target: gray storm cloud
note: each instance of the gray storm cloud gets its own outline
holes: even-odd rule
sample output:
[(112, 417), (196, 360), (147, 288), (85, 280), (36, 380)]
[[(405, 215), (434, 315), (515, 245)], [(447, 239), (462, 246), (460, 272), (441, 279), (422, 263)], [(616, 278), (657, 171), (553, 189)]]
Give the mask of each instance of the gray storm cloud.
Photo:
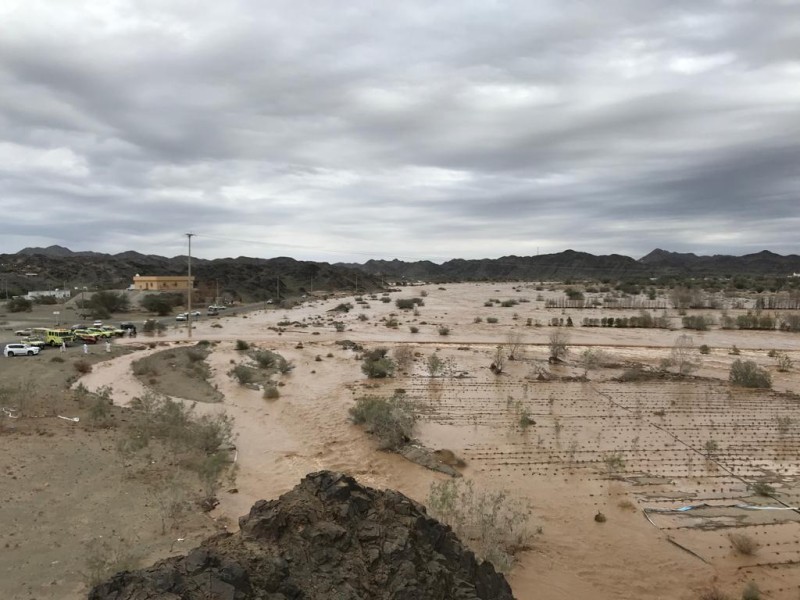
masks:
[(184, 252), (184, 231), (197, 232), (196, 250), (200, 256), (281, 255), (332, 261), (374, 258), (474, 258), (572, 249), (639, 256), (656, 247), (702, 253), (797, 252), (800, 176), (800, 2), (708, 2), (614, 1), (594, 4), (579, 2), (259, 2), (191, 3), (184, 0), (85, 2), (4, 2), (0, 14), (0, 253), (49, 243), (108, 252), (129, 250), (170, 255)]

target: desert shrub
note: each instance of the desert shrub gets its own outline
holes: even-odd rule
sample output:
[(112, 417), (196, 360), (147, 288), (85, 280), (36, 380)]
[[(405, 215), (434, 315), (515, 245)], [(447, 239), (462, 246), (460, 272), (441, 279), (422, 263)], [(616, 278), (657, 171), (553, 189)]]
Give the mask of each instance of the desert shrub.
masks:
[(706, 331), (713, 322), (712, 319), (703, 315), (694, 315), (692, 316), (685, 316), (682, 318), (683, 328), (687, 329), (691, 329), (699, 331)]
[(519, 421), (519, 425), (524, 431), (528, 427), (537, 423), (532, 419), (527, 409), (523, 409), (520, 413)]
[(330, 312), (341, 312), (346, 313), (350, 311), (353, 307), (354, 306), (350, 303), (340, 303), (340, 304), (333, 308)]
[(369, 320), (369, 318), (366, 314), (362, 313), (360, 313), (357, 318), (360, 321), (364, 322)]
[(491, 492), (477, 490), (472, 480), (448, 479), (431, 485), (427, 500), (427, 506), (430, 514), (451, 527), (458, 537), (466, 543), (480, 559), (490, 561), (499, 572), (508, 572), (513, 565), (517, 553), (530, 548), (534, 536), (529, 528), (530, 508), (526, 503), (512, 498), (505, 491)]
[(495, 324), (499, 322), (499, 319), (496, 317), (487, 317), (486, 320), (486, 322), (491, 324)]
[(160, 316), (166, 316), (170, 314), (173, 308), (183, 304), (184, 299), (182, 294), (164, 293), (160, 294), (150, 294), (144, 297), (140, 302), (141, 305), (146, 311), (155, 313)]
[(413, 326), (409, 326), (409, 331), (413, 334), (415, 334), (419, 332), (419, 327), (415, 326), (411, 325)]
[(759, 543), (746, 534), (736, 533), (731, 533), (728, 537), (732, 546), (737, 553), (744, 555), (752, 555), (756, 553), (759, 548)]
[(777, 370), (780, 372), (787, 372), (791, 370), (793, 363), (789, 356), (785, 353), (781, 353), (783, 352), (777, 354), (776, 358), (777, 362)]
[(207, 354), (207, 352), (201, 349), (188, 349), (185, 353), (190, 363), (197, 363), (204, 360)]
[(403, 345), (396, 346), (393, 353), (397, 366), (402, 369), (407, 369), (412, 364), (414, 357), (414, 351), (410, 346)]
[(268, 350), (256, 350), (248, 354), (252, 358), (259, 368), (267, 370), (272, 369), (283, 372), (283, 368), (287, 361), (283, 356), (278, 353)]
[(603, 460), (609, 473), (615, 473), (624, 470), (625, 466), (625, 462), (622, 454), (618, 453), (609, 453), (604, 456)]
[(123, 293), (119, 293), (111, 291), (99, 291), (94, 293), (89, 301), (89, 305), (95, 313), (108, 314), (127, 311), (130, 307), (130, 301), (128, 296)]
[(58, 363), (62, 363), (66, 361), (62, 358), (63, 357), (58, 356), (53, 356), (50, 360), (51, 362)]
[(74, 368), (78, 373), (82, 374), (86, 374), (92, 372), (92, 364), (86, 360), (80, 359), (73, 364)]
[(389, 303), (391, 302), (391, 298), (387, 297), (389, 296), (385, 296), (381, 298), (381, 301), (384, 303)]
[(772, 496), (775, 492), (775, 488), (767, 483), (765, 482), (756, 482), (750, 486), (753, 493), (760, 496)]
[(235, 379), (242, 385), (253, 383), (257, 379), (257, 374), (255, 369), (249, 366), (241, 364), (237, 364), (230, 372), (231, 376)]
[(757, 584), (753, 580), (744, 587), (742, 594), (742, 600), (760, 600), (761, 596), (760, 590)]
[(247, 341), (239, 339), (237, 339), (235, 345), (235, 349), (238, 351), (245, 351), (249, 349), (250, 349), (250, 345)]
[(403, 394), (397, 394), (390, 399), (374, 396), (364, 396), (357, 399), (355, 406), (351, 407), (349, 411), (354, 424), (364, 425), (365, 429), (377, 437), (382, 449), (398, 449), (411, 439), (413, 427), (416, 421), (416, 415), (412, 405), (405, 398)]
[(517, 305), (519, 303), (515, 300), (513, 299), (509, 299), (507, 300), (503, 300), (500, 304), (501, 307), (512, 307)]
[(766, 389), (771, 388), (772, 383), (770, 374), (765, 369), (761, 368), (753, 361), (744, 361), (737, 359), (732, 363), (729, 375), (729, 380), (731, 384), (742, 387), (751, 388), (761, 388)]
[(33, 307), (33, 303), (29, 300), (23, 297), (17, 297), (13, 298), (6, 303), (5, 308), (8, 312), (14, 313), (25, 312), (31, 312)]
[(442, 325), (440, 326), (439, 326), (437, 332), (438, 330), (439, 335), (444, 336), (446, 336), (450, 334), (450, 328), (446, 326)]
[(277, 386), (273, 385), (267, 385), (264, 389), (263, 394), (263, 398), (271, 400), (279, 398), (280, 393)]
[(346, 328), (345, 323), (340, 321), (337, 321), (333, 323), (334, 328), (336, 332), (344, 332)]
[(699, 595), (699, 600), (729, 600), (729, 596), (725, 593), (715, 586), (713, 586), (705, 590)]
[(213, 415), (204, 415), (197, 417), (194, 413), (194, 405), (190, 405), (150, 392), (132, 400), (130, 406), (134, 418), (131, 430), (131, 443), (128, 449), (139, 449), (147, 446), (152, 439), (164, 440), (176, 449), (197, 451), (208, 454), (228, 449), (232, 445), (233, 435), (233, 420), (224, 413)]
[(395, 368), (395, 363), (388, 355), (388, 349), (384, 348), (377, 348), (366, 352), (363, 356), (362, 372), (369, 378), (384, 378), (393, 376)]
[(413, 309), (417, 306), (424, 306), (424, 302), (421, 298), (416, 297), (412, 298), (400, 298), (396, 299), (395, 303), (398, 309), (409, 310)]
[(711, 349), (708, 345), (704, 344), (701, 344), (698, 349), (700, 353), (701, 354), (706, 355), (710, 354)]
[(89, 406), (88, 415), (89, 422), (95, 427), (105, 426), (109, 424), (111, 415), (111, 407), (113, 404), (111, 397), (111, 389), (107, 387), (102, 387), (96, 393), (90, 394), (91, 398), (91, 402)]

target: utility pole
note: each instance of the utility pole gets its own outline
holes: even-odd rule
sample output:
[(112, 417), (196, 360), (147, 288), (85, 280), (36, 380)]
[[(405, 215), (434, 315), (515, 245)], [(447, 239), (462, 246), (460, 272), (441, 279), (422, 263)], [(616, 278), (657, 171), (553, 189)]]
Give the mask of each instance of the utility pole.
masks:
[(192, 338), (192, 293), (193, 291), (192, 286), (191, 253), (191, 238), (196, 234), (190, 233), (186, 233), (188, 240), (188, 278), (187, 285), (188, 289), (187, 298), (187, 310), (188, 308), (187, 318), (188, 338)]

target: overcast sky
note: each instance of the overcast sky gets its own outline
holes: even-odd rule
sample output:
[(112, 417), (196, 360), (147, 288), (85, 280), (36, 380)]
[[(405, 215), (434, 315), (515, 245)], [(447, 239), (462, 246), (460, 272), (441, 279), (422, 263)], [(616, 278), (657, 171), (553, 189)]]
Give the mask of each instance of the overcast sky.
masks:
[(657, 247), (681, 252), (743, 254), (767, 249), (784, 254), (800, 253), (800, 3), (796, 0), (731, 0), (477, 1), (165, 0), (3, 0), (0, 9), (0, 253), (53, 244), (111, 253), (129, 250), (171, 256), (186, 253), (186, 232), (194, 232), (192, 254), (203, 257), (249, 256), (361, 262), (374, 258), (446, 260), (557, 252), (569, 248), (600, 254), (619, 253), (639, 257)]

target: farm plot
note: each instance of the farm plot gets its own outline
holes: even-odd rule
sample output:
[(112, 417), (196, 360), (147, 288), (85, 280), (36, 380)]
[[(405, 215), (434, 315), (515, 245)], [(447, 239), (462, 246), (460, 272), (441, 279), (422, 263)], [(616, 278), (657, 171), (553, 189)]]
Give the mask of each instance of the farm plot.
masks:
[(426, 407), (419, 430), (423, 441), (435, 446), (446, 446), (462, 454), (476, 477), (536, 498), (546, 487), (571, 494), (570, 502), (602, 500), (612, 486), (622, 486), (661, 535), (706, 563), (733, 573), (736, 580), (756, 580), (767, 597), (796, 599), (800, 584), (800, 456), (800, 401), (774, 392), (733, 390), (724, 383), (704, 381), (632, 383), (537, 382), (523, 379), (474, 377), (424, 380), (416, 377), (406, 388), (407, 395)]

